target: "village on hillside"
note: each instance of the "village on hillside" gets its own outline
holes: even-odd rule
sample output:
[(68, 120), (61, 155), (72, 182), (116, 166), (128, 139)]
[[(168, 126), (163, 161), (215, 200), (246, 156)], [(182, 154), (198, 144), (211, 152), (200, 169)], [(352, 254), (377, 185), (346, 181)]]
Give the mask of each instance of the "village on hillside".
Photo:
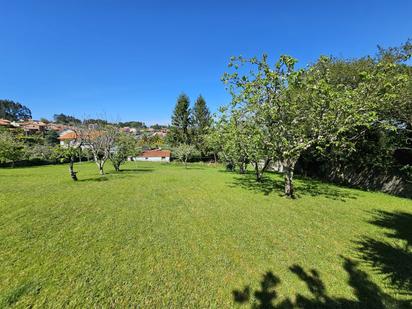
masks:
[[(21, 135), (21, 139), (28, 141), (27, 145), (28, 149), (26, 156), (27, 159), (35, 159), (50, 160), (52, 156), (49, 146), (58, 145), (63, 148), (68, 148), (80, 143), (79, 128), (80, 123), (66, 124), (50, 121), (43, 120), (25, 119), (16, 120), (0, 119), (0, 128), (5, 129), (11, 132), (16, 136)], [(135, 151), (128, 153), (128, 160), (145, 161), (159, 161), (170, 162), (171, 151), (163, 149), (166, 144), (166, 137), (169, 129), (167, 125), (154, 125), (148, 128), (143, 122), (129, 122), (129, 124), (137, 124), (136, 127), (125, 126), (121, 124), (112, 124), (116, 131), (126, 134), (135, 140), (138, 146)], [(98, 119), (95, 121), (88, 121), (86, 125), (89, 130), (98, 130), (98, 123), (102, 121)], [(90, 146), (83, 142), (79, 147), (83, 150), (83, 155), (87, 154)], [(41, 139), (46, 139), (46, 142), (42, 142)], [(85, 156), (89, 159), (89, 155)]]
[[(0, 119), (0, 127), (6, 128), (20, 130), (26, 135), (43, 134), (49, 131), (53, 131), (57, 132), (61, 136), (62, 136), (71, 130), (76, 126), (52, 122), (46, 122), (39, 120), (28, 119), (26, 120), (12, 121), (5, 119)], [(119, 127), (119, 130), (125, 132), (130, 133), (138, 137), (153, 137), (158, 136), (164, 138), (167, 134), (168, 130), (168, 126), (162, 126), (156, 125), (152, 127), (137, 128), (125, 126), (123, 127)]]

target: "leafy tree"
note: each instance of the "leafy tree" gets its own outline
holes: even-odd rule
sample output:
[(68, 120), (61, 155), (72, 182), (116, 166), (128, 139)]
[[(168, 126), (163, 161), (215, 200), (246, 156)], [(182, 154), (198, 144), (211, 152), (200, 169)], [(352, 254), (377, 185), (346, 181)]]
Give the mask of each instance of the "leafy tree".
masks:
[(172, 146), (175, 146), (181, 144), (190, 144), (191, 141), (189, 129), (191, 124), (191, 117), (190, 102), (189, 97), (185, 94), (181, 94), (178, 98), (172, 117), (171, 126), (170, 131), (168, 135), (168, 138)]
[(269, 144), (270, 138), (265, 131), (264, 127), (259, 126), (254, 117), (246, 115), (244, 121), (244, 133), (238, 136), (243, 139), (243, 144), (245, 155), (253, 166), (255, 173), (256, 181), (261, 181), (263, 174), (266, 170), (273, 159), (270, 154), (269, 148), (270, 150)]
[(212, 121), (212, 116), (211, 118), (210, 112), (203, 97), (200, 95), (197, 99), (195, 103), (194, 107), (192, 111), (192, 129), (193, 141), (196, 147), (200, 152), (202, 157), (207, 153), (207, 149), (206, 136), (209, 132)]
[(60, 114), (55, 114), (53, 118), (55, 123), (70, 125), (76, 125), (81, 124), (81, 120), (69, 115), (66, 115), (62, 113)]
[(138, 129), (142, 129), (147, 128), (146, 124), (144, 122), (138, 121), (129, 121), (127, 122), (119, 122), (117, 125), (120, 127), (129, 127)]
[(339, 175), (340, 180), (345, 181), (345, 175), (351, 175), (360, 171), (369, 170), (387, 172), (392, 172), (400, 169), (398, 158), (402, 156), (410, 156), (412, 129), (412, 67), (405, 62), (411, 57), (411, 44), (409, 40), (400, 47), (386, 49), (380, 48), (377, 56), (373, 57), (369, 56), (358, 59), (343, 60), (333, 58), (329, 63), (315, 64), (315, 66), (324, 66), (330, 73), (330, 83), (335, 87), (345, 87), (354, 90), (367, 88), (369, 104), (373, 104), (373, 108), (376, 113), (377, 120), (368, 126), (359, 126), (346, 134), (351, 143), (351, 151), (347, 151), (341, 147), (331, 145), (323, 152), (317, 151), (317, 145), (313, 145), (301, 156), (299, 165), (312, 175), (323, 176), (334, 174)]
[(59, 144), (59, 134), (57, 132), (53, 130), (49, 130), (45, 135), (45, 137), (44, 137), (47, 144), (53, 146)]
[[(396, 97), (396, 85), (404, 83), (402, 79), (393, 81), (388, 85), (388, 75), (391, 66), (382, 65), (374, 74), (363, 76), (364, 82), (354, 89), (340, 85), (335, 87), (331, 81), (331, 75), (327, 67), (331, 60), (325, 57), (321, 57), (317, 65), (305, 70), (294, 70), (296, 60), (288, 56), (282, 56), (272, 69), (265, 54), (261, 59), (253, 58), (248, 59), (240, 57), (232, 59), (230, 65), (235, 68), (235, 72), (231, 74), (225, 74), (223, 79), (228, 85), (233, 98), (232, 107), (244, 115), (252, 115), (255, 123), (267, 136), (267, 156), (281, 163), (285, 177), (285, 194), (290, 197), (294, 197), (293, 176), (296, 162), (304, 151), (313, 145), (317, 145), (319, 151), (323, 150), (326, 145), (332, 143), (342, 148), (350, 147), (350, 134), (355, 128), (363, 126), (368, 127), (377, 120), (376, 113), (376, 104), (385, 102)], [(249, 74), (242, 74), (239, 68), (245, 65), (250, 65)], [(386, 85), (387, 89), (382, 90), (382, 85)]]
[(1, 100), (0, 98), (0, 119), (6, 119), (11, 121), (24, 120), (31, 119), (32, 115), (30, 109), (20, 103), (9, 100)]
[(166, 125), (154, 124), (155, 125), (151, 125), (150, 128), (157, 130), (166, 129), (170, 126)]
[(29, 160), (37, 159), (44, 160), (49, 160), (53, 158), (53, 147), (46, 145), (39, 144), (35, 144), (35, 145), (26, 148), (25, 155)]
[(194, 146), (193, 145), (185, 144), (180, 144), (180, 145), (175, 148), (174, 147), (173, 155), (181, 162), (187, 167), (187, 161), (194, 155), (196, 150)]
[(228, 116), (225, 109), (222, 109), (222, 116), (219, 122), (219, 136), (222, 147), (220, 153), (227, 165), (228, 170), (234, 170), (237, 165), (241, 174), (245, 173), (248, 162), (249, 164), (249, 159), (247, 155), (246, 146), (247, 133), (245, 121), (237, 110), (232, 110), (228, 118)]
[(23, 142), (16, 138), (11, 132), (7, 131), (0, 131), (0, 162), (5, 163), (11, 162), (11, 166), (14, 167), (15, 162), (20, 160), (24, 157), (25, 149)]
[(69, 170), (70, 176), (74, 182), (78, 180), (76, 171), (74, 171), (74, 164), (76, 157), (80, 155), (81, 153), (81, 143), (82, 142), (78, 141), (77, 142), (65, 147), (61, 146), (56, 146), (53, 150), (52, 158), (61, 162), (62, 163), (69, 161)]
[(128, 157), (136, 154), (137, 148), (137, 144), (135, 139), (132, 135), (125, 133), (119, 133), (116, 137), (114, 143), (114, 147), (110, 154), (109, 158), (111, 161), (116, 171), (120, 171), (120, 165), (126, 161)]
[(217, 122), (212, 122), (211, 127), (208, 133), (205, 137), (205, 141), (207, 149), (213, 154), (214, 159), (214, 163), (217, 163), (218, 158), (218, 154), (222, 151), (222, 141), (220, 135), (221, 131), (219, 126)]
[(83, 120), (83, 124), (86, 125), (107, 125), (109, 124), (107, 120), (101, 119), (97, 119), (89, 118), (91, 119), (87, 119)]

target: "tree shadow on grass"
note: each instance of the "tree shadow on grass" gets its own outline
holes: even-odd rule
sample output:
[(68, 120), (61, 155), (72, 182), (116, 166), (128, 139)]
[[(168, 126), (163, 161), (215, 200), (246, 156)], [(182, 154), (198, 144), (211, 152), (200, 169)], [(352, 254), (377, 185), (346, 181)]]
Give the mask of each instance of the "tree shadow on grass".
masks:
[(120, 171), (118, 172), (113, 172), (110, 174), (120, 174), (133, 173), (148, 172), (152, 172), (156, 169), (150, 168), (137, 168), (133, 169), (120, 169)]
[(391, 242), (379, 239), (375, 239), (366, 236), (357, 241), (358, 249), (360, 258), (370, 266), (378, 273), (384, 276), (389, 283), (395, 288), (398, 293), (412, 295), (412, 214), (403, 212), (397, 212), (375, 211), (373, 219), (369, 223), (388, 230), (390, 230), (383, 235), (393, 239)]
[(264, 177), (258, 182), (253, 174), (248, 173), (248, 174), (241, 175), (234, 177), (233, 182), (229, 185), (232, 187), (238, 187), (267, 195), (271, 194), (273, 192), (279, 192), (280, 196), (284, 187), (282, 181), (276, 179), (272, 179), (268, 177)]
[(110, 180), (108, 178), (104, 176), (99, 176), (101, 177), (96, 177), (83, 179), (79, 179), (78, 182), (102, 182)]
[(233, 290), (232, 293), (234, 302), (240, 304), (248, 304), (253, 308), (267, 309), (280, 308), (284, 309), (289, 308), (374, 308), (378, 309), (389, 308), (410, 308), (411, 302), (397, 300), (383, 292), (375, 283), (371, 281), (366, 273), (358, 269), (357, 264), (353, 261), (347, 258), (343, 258), (343, 266), (349, 277), (348, 284), (353, 290), (356, 300), (339, 297), (335, 297), (328, 295), (326, 287), (318, 271), (314, 269), (307, 271), (298, 265), (293, 265), (288, 269), (305, 283), (311, 295), (310, 297), (298, 293), (293, 297), (289, 296), (283, 299), (279, 299), (275, 288), (281, 283), (280, 279), (271, 272), (266, 272), (263, 277), (260, 283), (260, 289), (252, 292), (249, 285), (240, 290)]
[[(330, 199), (344, 201), (344, 202), (348, 199), (356, 199), (356, 194), (329, 184), (314, 180), (303, 179), (295, 183), (296, 197), (309, 196), (322, 196)], [(277, 192), (279, 196), (283, 196), (284, 187), (284, 183), (282, 179), (275, 179), (271, 177), (265, 176), (260, 181), (256, 181), (255, 177), (253, 173), (247, 173), (247, 174), (236, 176), (230, 185), (233, 187), (239, 187), (266, 195), (270, 194), (273, 192)]]
[(37, 282), (30, 281), (22, 284), (14, 288), (12, 288), (5, 294), (3, 298), (0, 298), (0, 307), (3, 308), (11, 307), (16, 303), (23, 297), (26, 295), (38, 295), (41, 289), (41, 285)]
[(333, 200), (337, 200), (345, 202), (349, 199), (356, 199), (358, 195), (357, 194), (330, 184), (324, 183), (320, 181), (316, 180), (302, 179), (296, 186), (297, 196), (303, 195), (316, 196), (322, 196)]

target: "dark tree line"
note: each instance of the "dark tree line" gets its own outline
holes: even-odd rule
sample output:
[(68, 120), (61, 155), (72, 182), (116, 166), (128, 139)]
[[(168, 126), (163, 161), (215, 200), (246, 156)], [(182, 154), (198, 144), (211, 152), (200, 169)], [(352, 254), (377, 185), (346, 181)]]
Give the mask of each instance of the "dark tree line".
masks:
[(176, 105), (172, 115), (172, 119), (170, 129), (168, 136), (168, 140), (171, 146), (177, 147), (180, 145), (191, 145), (197, 150), (202, 157), (206, 156), (208, 152), (207, 135), (209, 134), (213, 120), (204, 98), (200, 95), (196, 100), (192, 109), (190, 106), (190, 98), (184, 93), (178, 97)]
[(0, 98), (0, 119), (6, 119), (12, 121), (24, 120), (31, 119), (32, 115), (30, 109), (20, 103), (9, 100), (1, 100)]
[(73, 116), (61, 113), (59, 114), (55, 114), (53, 118), (55, 123), (63, 124), (68, 125), (90, 124), (99, 125), (110, 125), (118, 127), (130, 127), (139, 129), (143, 129), (147, 128), (146, 124), (144, 122), (138, 121), (134, 121), (120, 122), (116, 123), (110, 122), (104, 119), (96, 118), (90, 118), (82, 120), (79, 119)]
[(80, 124), (82, 121), (73, 116), (62, 114), (64, 113), (59, 113), (61, 114), (55, 114), (53, 118), (55, 123), (63, 124), (67, 125), (71, 125)]
[(126, 122), (119, 122), (116, 124), (120, 127), (129, 127), (133, 128), (142, 129), (147, 128), (146, 124), (144, 122), (138, 121), (128, 121)]

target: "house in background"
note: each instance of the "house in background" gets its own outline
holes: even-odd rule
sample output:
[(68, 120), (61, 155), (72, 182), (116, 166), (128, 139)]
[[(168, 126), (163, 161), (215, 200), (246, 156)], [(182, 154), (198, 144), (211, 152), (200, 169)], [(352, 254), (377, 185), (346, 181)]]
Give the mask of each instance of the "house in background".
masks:
[(5, 127), (13, 127), (12, 123), (10, 123), (12, 122), (6, 119), (0, 119), (0, 126)]
[(162, 162), (170, 162), (171, 152), (170, 150), (165, 150), (158, 149), (154, 150), (148, 150), (144, 151), (138, 156), (133, 158), (134, 161), (143, 161)]
[(47, 130), (52, 130), (60, 133), (65, 132), (63, 131), (67, 130), (71, 129), (71, 127), (67, 125), (52, 123), (47, 124)]
[(63, 132), (62, 132), (58, 138), (60, 142), (60, 145), (64, 147), (67, 146), (72, 146), (76, 143), (77, 137), (77, 133), (72, 130), (67, 130)]
[(21, 127), (27, 136), (28, 135), (38, 133), (42, 133), (46, 131), (47, 125), (46, 123), (40, 121), (36, 121), (30, 120), (31, 121), (21, 122), (19, 123), (19, 127)]

